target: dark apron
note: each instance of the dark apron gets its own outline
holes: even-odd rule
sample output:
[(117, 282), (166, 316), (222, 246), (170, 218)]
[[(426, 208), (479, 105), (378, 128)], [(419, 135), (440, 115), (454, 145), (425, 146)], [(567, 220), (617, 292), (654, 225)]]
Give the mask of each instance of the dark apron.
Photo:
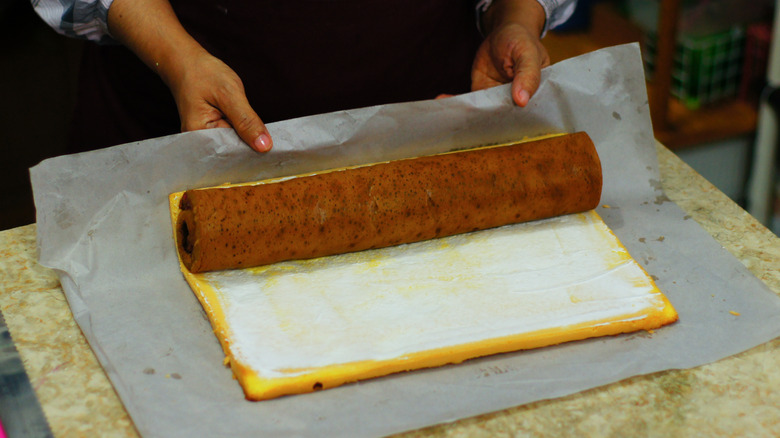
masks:
[[(470, 90), (470, 69), (480, 38), (476, 28), (472, 2), (465, 0), (327, 0), (247, 1), (171, 0), (172, 5), (185, 29), (210, 52), (234, 69), (244, 83), (250, 104), (265, 123), (307, 115), (371, 105), (433, 98), (442, 93), (458, 94)], [(73, 151), (93, 149), (180, 132), (180, 123), (174, 100), (163, 82), (124, 47), (89, 45), (85, 51), (71, 145)]]

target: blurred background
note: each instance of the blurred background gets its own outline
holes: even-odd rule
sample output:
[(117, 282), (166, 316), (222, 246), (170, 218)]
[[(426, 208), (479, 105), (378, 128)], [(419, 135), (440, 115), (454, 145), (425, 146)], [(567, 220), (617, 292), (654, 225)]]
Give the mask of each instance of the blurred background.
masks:
[[(644, 59), (655, 137), (735, 201), (747, 209), (776, 233), (780, 232), (780, 180), (776, 177), (777, 159), (776, 117), (766, 109), (770, 97), (776, 97), (768, 83), (777, 86), (777, 82), (768, 79), (776, 0), (580, 0), (575, 15), (563, 27), (548, 34), (543, 41), (553, 62), (617, 44), (639, 41)], [(0, 144), (5, 155), (0, 162), (0, 184), (6, 189), (0, 192), (0, 230), (33, 223), (35, 219), (28, 169), (44, 159), (63, 153), (73, 106), (82, 42), (62, 37), (46, 26), (34, 12), (28, 0), (4, 0), (0, 5), (0, 32), (4, 33), (0, 72), (0, 95), (4, 97), (4, 117), (0, 117)]]
[[(655, 137), (722, 191), (778, 234), (780, 230), (780, 182), (777, 177), (778, 145), (776, 111), (768, 111), (769, 100), (777, 102), (780, 93), (769, 93), (780, 85), (780, 65), (776, 65), (769, 76), (774, 23), (777, 19), (776, 7), (780, 0), (579, 0), (575, 16), (543, 40), (554, 62), (604, 47), (636, 41), (641, 45)], [(774, 64), (780, 64), (780, 48), (775, 47)]]

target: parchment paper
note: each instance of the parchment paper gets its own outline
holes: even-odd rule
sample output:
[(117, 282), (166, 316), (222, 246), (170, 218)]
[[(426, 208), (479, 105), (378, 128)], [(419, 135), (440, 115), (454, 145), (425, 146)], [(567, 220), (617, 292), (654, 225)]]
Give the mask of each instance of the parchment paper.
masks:
[[(193, 132), (46, 160), (31, 170), (36, 205), (41, 264), (56, 269), (74, 315), (139, 430), (144, 436), (255, 436), (307, 436), (380, 435), (408, 430), (567, 394), (642, 374), (709, 363), (780, 336), (780, 300), (661, 192), (639, 48), (633, 44), (598, 51), (545, 68), (540, 89), (526, 109), (513, 106), (507, 86), (446, 99), (365, 108), (269, 124), (276, 148), (268, 155), (256, 155), (228, 129)], [(585, 129), (595, 142), (603, 164), (605, 185), (599, 212), (635, 258), (645, 267), (679, 312), (680, 321), (649, 336), (630, 335), (597, 339), (474, 360), (458, 365), (395, 375), (320, 392), (260, 402), (246, 402), (239, 386), (222, 363), (223, 353), (196, 299), (179, 272), (168, 213), (167, 196), (174, 191), (229, 182), (240, 182), (362, 163), (413, 156), (555, 132), (571, 132)]]

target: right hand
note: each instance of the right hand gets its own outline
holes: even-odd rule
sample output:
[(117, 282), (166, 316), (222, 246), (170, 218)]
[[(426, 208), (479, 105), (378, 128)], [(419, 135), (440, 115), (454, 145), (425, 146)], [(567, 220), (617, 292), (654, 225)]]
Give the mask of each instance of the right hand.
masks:
[(236, 73), (223, 62), (210, 54), (184, 30), (168, 0), (114, 0), (108, 12), (107, 22), (111, 35), (129, 48), (162, 78), (171, 90), (177, 105), (183, 131), (221, 127), (232, 127), (243, 141), (258, 152), (266, 152), (272, 148), (272, 140), (264, 124), (248, 103), (242, 82)]
[(232, 127), (243, 141), (258, 152), (266, 152), (272, 148), (272, 140), (265, 125), (250, 105), (247, 99), (242, 81), (236, 73), (223, 62), (204, 50), (196, 56), (188, 58), (181, 74), (175, 78), (171, 78), (168, 82), (176, 102), (181, 122), (181, 131), (188, 131), (221, 127)]
[(495, 0), (483, 16), (483, 25), (488, 35), (477, 51), (472, 69), (472, 91), (512, 82), (511, 91), (514, 102), (521, 107), (525, 107), (540, 85), (542, 68), (550, 65), (550, 59), (540, 37), (545, 24), (546, 17), (544, 9), (537, 0)]

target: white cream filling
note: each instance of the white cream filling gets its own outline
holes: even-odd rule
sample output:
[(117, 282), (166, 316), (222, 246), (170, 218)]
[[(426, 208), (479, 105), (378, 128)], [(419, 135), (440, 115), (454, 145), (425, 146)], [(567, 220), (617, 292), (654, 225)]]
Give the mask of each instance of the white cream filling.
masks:
[(589, 212), (400, 246), (303, 261), (285, 262), (259, 268), (209, 273), (200, 277), (214, 287), (224, 308), (233, 356), (265, 378), (296, 375), (296, 370), (370, 360), (386, 360), (428, 350), (584, 323), (600, 324), (637, 318), (636, 313), (664, 307), (664, 300), (647, 275), (627, 253), (597, 214)]

